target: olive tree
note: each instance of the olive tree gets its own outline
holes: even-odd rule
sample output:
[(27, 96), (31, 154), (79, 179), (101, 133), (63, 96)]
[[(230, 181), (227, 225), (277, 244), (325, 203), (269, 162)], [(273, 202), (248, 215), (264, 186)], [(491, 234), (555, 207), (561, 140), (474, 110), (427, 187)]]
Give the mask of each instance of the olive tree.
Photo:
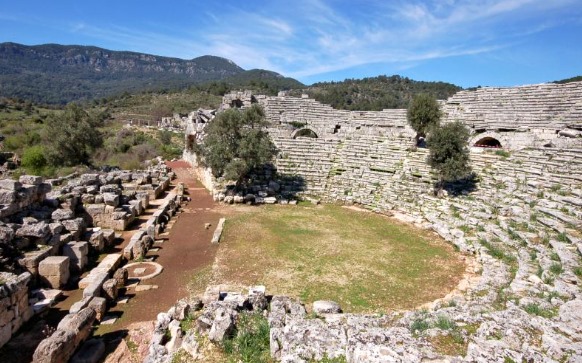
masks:
[(214, 177), (222, 177), (239, 182), (247, 176), (252, 170), (272, 161), (277, 152), (276, 148), (264, 128), (267, 124), (263, 110), (258, 104), (254, 104), (243, 111), (236, 109), (230, 109), (218, 114), (215, 118), (206, 128), (206, 136), (201, 146), (195, 150), (202, 158), (202, 162), (211, 168)]
[(439, 177), (439, 186), (442, 190), (445, 182), (452, 182), (464, 179), (470, 177), (472, 173), (470, 163), (470, 154), (468, 146), (468, 140), (470, 133), (466, 126), (458, 121), (456, 121), (439, 127), (432, 128), (427, 140), (427, 144), (429, 151), (428, 162), (430, 166), (436, 170)]
[(407, 120), (411, 127), (417, 132), (416, 139), (418, 141), (420, 137), (426, 137), (431, 128), (438, 126), (440, 122), (441, 112), (438, 103), (435, 98), (428, 94), (419, 94), (414, 96), (407, 110)]
[(44, 137), (46, 156), (48, 163), (54, 166), (72, 166), (82, 164), (89, 164), (91, 156), (94, 150), (100, 146), (103, 142), (101, 133), (98, 129), (103, 120), (104, 115), (92, 115), (88, 113), (79, 106), (75, 104), (69, 104), (61, 114), (53, 114), (47, 118), (44, 133)]

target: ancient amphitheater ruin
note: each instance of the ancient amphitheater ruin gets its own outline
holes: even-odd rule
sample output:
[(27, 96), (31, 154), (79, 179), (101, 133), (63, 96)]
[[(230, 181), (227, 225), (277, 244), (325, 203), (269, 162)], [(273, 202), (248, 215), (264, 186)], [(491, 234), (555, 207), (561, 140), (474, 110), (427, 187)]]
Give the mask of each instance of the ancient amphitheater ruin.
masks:
[[(445, 122), (461, 119), (471, 130), (471, 162), (479, 180), (476, 190), (455, 197), (437, 198), (433, 195), (434, 179), (426, 163), (427, 149), (411, 147), (414, 133), (406, 123), (406, 110), (386, 110), (379, 112), (340, 111), (308, 98), (270, 97), (241, 92), (225, 96), (222, 107), (244, 107), (254, 102), (263, 105), (271, 125), (268, 130), (280, 152), (276, 160), (280, 189), (275, 200), (286, 201), (286, 193), (297, 193), (331, 202), (354, 203), (380, 213), (390, 214), (433, 230), (464, 253), (474, 255), (479, 265), (477, 278), (461, 295), (437, 304), (428, 312), (395, 313), (380, 317), (330, 313), (323, 319), (307, 319), (303, 307), (293, 300), (272, 300), (270, 314), (272, 355), (284, 362), (299, 362), (326, 357), (346, 356), (348, 362), (435, 362), (456, 361), (479, 362), (582, 362), (582, 298), (580, 293), (582, 241), (582, 83), (564, 84), (546, 84), (509, 88), (485, 88), (461, 91), (441, 104)], [(416, 335), (411, 326), (421, 318), (433, 323), (444, 316), (464, 326), (478, 326), (470, 337), (466, 356), (454, 358), (437, 353), (428, 342), (428, 337), (442, 334), (432, 329), (428, 335)], [(244, 201), (243, 195), (230, 197), (217, 187), (207, 171), (201, 170), (199, 174), (209, 188), (214, 188), (215, 198), (229, 202)], [(188, 129), (188, 142), (194, 142), (203, 132), (203, 124), (192, 123)], [(266, 181), (252, 189), (271, 196), (275, 192)], [(186, 149), (184, 158), (195, 164), (196, 156)]]
[[(434, 231), (475, 262), (469, 265), (470, 275), (455, 292), (420, 310), (365, 314), (341, 313), (339, 306), (330, 302), (314, 303), (311, 315), (297, 298), (267, 295), (269, 287), (253, 286), (246, 295), (210, 285), (203, 297), (180, 301), (158, 316), (146, 355), (145, 362), (169, 362), (180, 349), (202, 362), (205, 358), (198, 336), (203, 334), (212, 342), (221, 342), (246, 310), (261, 311), (269, 320), (271, 357), (283, 362), (309, 362), (323, 359), (352, 362), (582, 362), (582, 106), (582, 82), (562, 85), (548, 84), (508, 88), (484, 88), (462, 91), (442, 103), (444, 122), (462, 120), (471, 130), (471, 162), (479, 180), (474, 190), (445, 197), (434, 197), (434, 177), (426, 163), (427, 149), (413, 147), (414, 133), (407, 124), (405, 110), (366, 112), (336, 110), (306, 97), (271, 97), (242, 92), (225, 95), (223, 107), (245, 107), (256, 101), (263, 106), (271, 125), (268, 130), (280, 152), (275, 162), (276, 174), (269, 169), (252, 188), (257, 203), (287, 203), (298, 197), (333, 203), (354, 204)], [(32, 176), (0, 181), (0, 256), (4, 272), (0, 273), (0, 346), (7, 344), (27, 321), (49, 309), (71, 274), (86, 273), (78, 283), (79, 297), (53, 332), (47, 332), (34, 353), (34, 362), (97, 361), (104, 351), (103, 342), (89, 338), (94, 321), (103, 321), (107, 310), (127, 281), (127, 262), (140, 261), (180, 207), (185, 191), (178, 186), (164, 196), (175, 174), (163, 162), (146, 170), (73, 175), (69, 179), (47, 180)], [(107, 255), (88, 271), (87, 255), (99, 253), (148, 208), (151, 213), (121, 251)], [(213, 114), (202, 110), (187, 119), (186, 144), (199, 143)], [(197, 168), (198, 175), (219, 202), (245, 202), (245, 194), (226, 193), (204, 168)], [(447, 354), (435, 348), (435, 340), (452, 336), (451, 325), (466, 348), (462, 355)], [(184, 331), (182, 321), (197, 310), (195, 329)], [(196, 155), (187, 147), (183, 158), (196, 167)]]

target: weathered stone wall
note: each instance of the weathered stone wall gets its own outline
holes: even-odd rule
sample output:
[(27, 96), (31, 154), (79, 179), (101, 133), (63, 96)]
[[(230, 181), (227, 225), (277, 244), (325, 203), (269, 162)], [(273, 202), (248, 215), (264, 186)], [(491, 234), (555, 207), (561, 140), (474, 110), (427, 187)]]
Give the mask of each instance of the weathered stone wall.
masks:
[[(169, 186), (174, 173), (162, 162), (146, 171), (117, 171), (78, 175), (45, 183), (41, 177), (22, 175), (19, 181), (9, 180), (0, 180), (0, 196), (2, 202), (0, 216), (0, 347), (34, 314), (39, 314), (47, 310), (61, 293), (61, 289), (70, 283), (71, 274), (79, 275), (87, 268), (88, 253), (99, 254), (115, 242), (115, 230), (123, 230), (149, 206), (150, 199), (158, 198)], [(101, 298), (102, 288), (122, 261), (122, 254), (113, 254), (104, 259), (91, 274), (78, 283), (83, 290), (83, 301), (75, 306), (77, 311), (92, 304), (98, 310), (105, 307), (105, 298)], [(147, 227), (152, 230), (145, 231), (151, 241), (163, 229), (181, 201), (174, 193), (169, 196)]]
[[(282, 333), (271, 345), (273, 356), (285, 361), (300, 362), (343, 354), (349, 362), (416, 361), (431, 360), (456, 361), (560, 361), (577, 362), (582, 354), (582, 323), (580, 285), (582, 281), (582, 139), (579, 132), (582, 82), (566, 85), (547, 85), (481, 90), (456, 95), (444, 104), (445, 123), (459, 118), (473, 129), (473, 143), (484, 137), (491, 137), (501, 142), (503, 149), (471, 148), (471, 164), (478, 177), (474, 187), (450, 198), (437, 198), (434, 194), (434, 177), (425, 160), (429, 150), (413, 147), (414, 132), (406, 125), (404, 111), (386, 111), (384, 120), (376, 113), (337, 111), (308, 99), (256, 96), (255, 100), (264, 105), (268, 119), (274, 124), (268, 129), (280, 151), (276, 161), (278, 175), (272, 184), (262, 179), (256, 189), (258, 196), (269, 195), (278, 202), (288, 201), (284, 194), (293, 192), (329, 201), (345, 202), (397, 217), (434, 231), (465, 253), (474, 255), (481, 268), (475, 281), (464, 293), (435, 304), (429, 312), (409, 312), (389, 318), (358, 316), (339, 318), (287, 320), (283, 327), (271, 325), (272, 334)], [(444, 317), (464, 326), (477, 326), (476, 331), (463, 338), (467, 345), (462, 359), (439, 352), (430, 341), (452, 333), (437, 327), (437, 321)], [(318, 138), (298, 137), (297, 126), (314, 131)], [(426, 333), (415, 331), (414, 324), (421, 320), (431, 327)], [(244, 203), (249, 196), (241, 193), (227, 200)], [(324, 350), (339, 346), (338, 351)]]
[(31, 278), (31, 274), (26, 272), (19, 275), (15, 275), (10, 273), (0, 272), (0, 348), (9, 341), (12, 335), (26, 322), (33, 316), (33, 311), (28, 301), (28, 284)]

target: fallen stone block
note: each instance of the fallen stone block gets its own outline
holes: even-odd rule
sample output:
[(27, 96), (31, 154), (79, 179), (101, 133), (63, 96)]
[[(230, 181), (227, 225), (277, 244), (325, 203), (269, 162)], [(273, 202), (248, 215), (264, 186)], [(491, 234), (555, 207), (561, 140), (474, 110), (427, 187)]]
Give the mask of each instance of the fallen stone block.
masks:
[(50, 256), (41, 261), (39, 265), (39, 274), (43, 282), (52, 288), (58, 288), (66, 284), (68, 280), (70, 275), (69, 268), (70, 259), (66, 256)]
[(89, 302), (88, 307), (94, 310), (96, 314), (96, 315), (95, 319), (98, 321), (102, 321), (104, 317), (107, 310), (107, 302), (105, 298), (101, 297), (93, 297)]
[(104, 282), (108, 279), (108, 273), (98, 273), (93, 275), (92, 275), (88, 282), (87, 286), (83, 291), (83, 297), (92, 296), (96, 297), (101, 295), (102, 286)]
[(51, 215), (52, 219), (57, 221), (73, 219), (75, 216), (75, 212), (69, 209), (56, 209)]
[(211, 243), (215, 244), (219, 243), (223, 231), (225, 220), (225, 218), (220, 218), (219, 222), (215, 231), (212, 238)]
[(72, 272), (78, 273), (83, 271), (88, 262), (88, 258), (89, 246), (87, 242), (82, 241), (80, 242), (69, 242), (63, 246), (63, 254), (70, 258), (70, 267)]

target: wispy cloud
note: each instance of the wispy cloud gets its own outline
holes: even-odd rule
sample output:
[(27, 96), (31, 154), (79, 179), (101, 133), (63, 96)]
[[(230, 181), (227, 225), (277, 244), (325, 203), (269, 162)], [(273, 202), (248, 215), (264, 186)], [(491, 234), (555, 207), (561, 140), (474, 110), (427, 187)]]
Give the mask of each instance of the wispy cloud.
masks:
[[(71, 23), (68, 31), (116, 44), (119, 48), (187, 58), (205, 54), (213, 54), (231, 59), (244, 68), (266, 68), (294, 77), (303, 78), (369, 64), (384, 64), (395, 69), (407, 69), (428, 60), (489, 53), (509, 47), (533, 34), (545, 31), (568, 21), (574, 22), (580, 18), (571, 14), (581, 0), (442, 0), (410, 1), (400, 0), (387, 2), (363, 1), (359, 5), (345, 0), (297, 0), (282, 7), (279, 1), (256, 3), (244, 9), (229, 7), (227, 12), (203, 8), (204, 25), (184, 25), (181, 31), (173, 33), (153, 26), (146, 30), (112, 24), (98, 26), (84, 22)], [(582, 10), (576, 10), (580, 16)]]

